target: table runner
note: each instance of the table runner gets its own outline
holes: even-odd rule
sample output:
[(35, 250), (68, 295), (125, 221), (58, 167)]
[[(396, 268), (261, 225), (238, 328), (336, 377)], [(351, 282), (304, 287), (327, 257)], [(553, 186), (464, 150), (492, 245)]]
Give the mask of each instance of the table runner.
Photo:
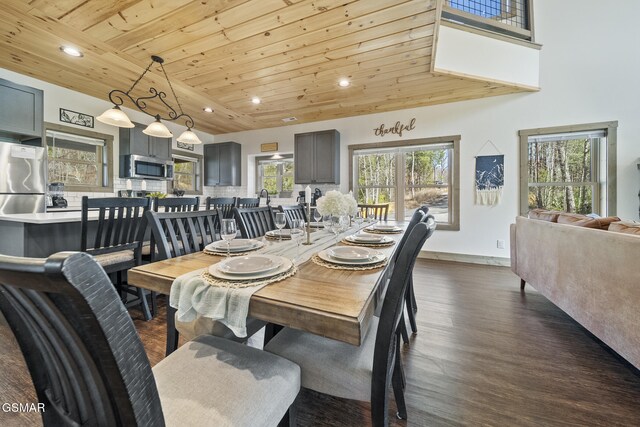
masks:
[[(201, 269), (183, 275), (175, 279), (171, 288), (169, 303), (172, 307), (177, 309), (177, 322), (192, 322), (201, 316), (206, 317), (219, 321), (225, 325), (238, 337), (247, 337), (246, 324), (250, 299), (252, 295), (268, 284), (253, 287), (237, 288), (210, 286), (200, 275), (205, 270)], [(312, 245), (303, 245), (302, 242), (306, 242), (306, 235), (300, 239), (300, 255), (293, 261), (297, 267), (306, 262), (316, 253), (337, 243), (335, 235), (324, 230), (318, 230), (311, 233)], [(296, 242), (291, 240), (275, 241), (262, 238), (266, 246), (252, 253), (278, 255), (293, 259), (297, 255)], [(337, 236), (338, 242), (348, 235), (356, 232), (371, 224), (364, 224), (358, 227), (354, 226)]]

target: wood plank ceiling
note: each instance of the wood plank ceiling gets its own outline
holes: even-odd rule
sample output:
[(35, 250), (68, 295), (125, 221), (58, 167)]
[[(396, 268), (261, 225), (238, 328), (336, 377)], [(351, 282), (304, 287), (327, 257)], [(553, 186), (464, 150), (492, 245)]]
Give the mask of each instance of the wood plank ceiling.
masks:
[[(430, 72), (434, 32), (439, 19), (436, 0), (73, 0), (3, 0), (0, 12), (0, 66), (103, 99), (115, 88), (126, 90), (150, 62), (151, 54), (165, 58), (165, 67), (186, 112), (194, 117), (198, 129), (214, 134), (284, 125), (283, 118), (296, 117), (299, 123), (359, 115), (510, 93), (518, 89), (493, 83), (436, 75)], [(140, 96), (152, 85), (166, 90), (160, 70), (154, 66), (135, 95)], [(77, 47), (85, 54), (83, 58), (72, 58), (59, 51), (62, 44)], [(336, 82), (343, 77), (351, 79), (351, 86), (342, 89)], [(215, 108), (213, 115), (202, 112), (204, 106)], [(258, 106), (250, 102), (253, 96), (263, 99)]]

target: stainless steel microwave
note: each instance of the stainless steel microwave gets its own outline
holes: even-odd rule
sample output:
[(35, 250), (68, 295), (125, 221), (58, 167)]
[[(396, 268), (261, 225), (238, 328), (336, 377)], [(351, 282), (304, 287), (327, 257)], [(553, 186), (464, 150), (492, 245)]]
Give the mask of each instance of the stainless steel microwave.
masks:
[(120, 167), (121, 177), (128, 178), (150, 179), (161, 180), (173, 180), (174, 176), (174, 162), (172, 161), (159, 159), (154, 157), (149, 157), (131, 154), (127, 155), (122, 155)]

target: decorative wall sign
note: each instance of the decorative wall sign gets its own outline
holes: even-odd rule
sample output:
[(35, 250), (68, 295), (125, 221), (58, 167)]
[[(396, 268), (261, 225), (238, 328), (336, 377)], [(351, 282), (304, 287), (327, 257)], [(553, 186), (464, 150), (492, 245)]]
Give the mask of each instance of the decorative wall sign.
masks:
[(193, 144), (185, 143), (178, 141), (177, 142), (177, 147), (181, 149), (192, 151), (194, 151), (194, 149), (195, 145)]
[(59, 111), (59, 120), (62, 122), (68, 123), (85, 127), (92, 128), (94, 127), (94, 117), (90, 115), (73, 111), (68, 109), (60, 108)]
[(412, 118), (407, 124), (403, 124), (399, 121), (396, 122), (394, 126), (390, 128), (386, 128), (384, 124), (382, 124), (377, 128), (374, 129), (374, 135), (383, 137), (390, 133), (392, 134), (396, 134), (400, 137), (402, 137), (403, 131), (410, 131), (415, 129), (415, 123), (416, 119)]
[(476, 204), (483, 205), (489, 205), (493, 206), (498, 204), (501, 200), (503, 192), (504, 180), (504, 155), (488, 155), (486, 156), (476, 156)]
[(278, 142), (272, 142), (270, 143), (265, 143), (261, 144), (261, 152), (271, 152), (278, 151)]

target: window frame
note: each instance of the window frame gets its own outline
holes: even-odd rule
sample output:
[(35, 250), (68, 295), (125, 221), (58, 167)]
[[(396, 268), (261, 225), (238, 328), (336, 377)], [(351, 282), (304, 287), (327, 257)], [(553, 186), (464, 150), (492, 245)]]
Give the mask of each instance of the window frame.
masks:
[[(558, 134), (597, 131), (604, 131), (606, 138), (606, 146), (603, 147), (606, 158), (606, 172), (598, 167), (602, 164), (599, 157), (600, 149), (592, 151), (592, 160), (591, 181), (585, 184), (596, 183), (593, 197), (598, 201), (598, 212), (600, 212), (602, 178), (606, 179), (606, 209), (605, 216), (611, 216), (616, 215), (617, 207), (617, 120), (608, 122), (602, 122), (541, 128), (527, 129), (518, 131), (520, 155), (519, 212), (520, 216), (526, 216), (529, 211), (528, 197), (530, 184), (528, 171), (529, 165), (528, 146), (530, 137)], [(579, 182), (571, 182), (575, 185), (582, 184)], [(567, 183), (557, 183), (563, 185)]]
[[(358, 190), (354, 187), (354, 165), (356, 152), (360, 150), (381, 148), (410, 148), (413, 146), (423, 146), (447, 144), (453, 144), (452, 150), (453, 154), (449, 159), (450, 177), (451, 182), (447, 185), (434, 184), (434, 185), (415, 187), (447, 187), (451, 189), (450, 200), (451, 205), (449, 213), (450, 221), (449, 223), (438, 222), (438, 230), (460, 231), (460, 149), (461, 135), (453, 135), (447, 136), (393, 141), (381, 143), (373, 143), (349, 145), (349, 189), (356, 195)], [(397, 160), (396, 162), (396, 184), (395, 188), (396, 200), (395, 221), (404, 221), (404, 201), (405, 187), (403, 171), (405, 166), (399, 167)], [(377, 186), (381, 188), (389, 188), (386, 186)]]
[(276, 189), (279, 191), (275, 194), (270, 194), (270, 197), (282, 198), (281, 194), (289, 191), (283, 191), (282, 186), (284, 177), (291, 177), (293, 182), (293, 187), (291, 191), (291, 196), (293, 196), (295, 185), (295, 163), (293, 154), (280, 154), (281, 158), (279, 159), (274, 159), (273, 156), (258, 156), (255, 158), (256, 178), (256, 188), (258, 192), (263, 188), (265, 188), (262, 181), (264, 177), (261, 174), (260, 162), (265, 161), (275, 162), (285, 160), (290, 160), (293, 165), (293, 171), (289, 174), (284, 174), (284, 169), (280, 165), (279, 174), (275, 176), (276, 180)]
[[(74, 185), (65, 183), (65, 192), (98, 192), (111, 193), (114, 191), (113, 158), (113, 142), (114, 136), (93, 131), (53, 123), (45, 122), (42, 145), (48, 152), (47, 137), (46, 135), (47, 131), (58, 132), (104, 140), (106, 145), (100, 150), (100, 157), (107, 163), (96, 164), (99, 174), (107, 185), (100, 185), (96, 186), (88, 185)], [(49, 183), (48, 168), (49, 157), (47, 153), (47, 183)], [(106, 181), (103, 179), (106, 173)], [(79, 163), (85, 164), (84, 161)]]
[[(186, 159), (195, 159), (194, 163), (200, 167), (194, 167), (194, 182), (196, 185), (196, 190), (185, 190), (185, 195), (203, 195), (203, 178), (204, 174), (203, 155), (192, 153), (187, 153), (183, 151), (172, 150), (171, 158), (175, 163), (175, 157), (177, 156), (183, 160)], [(172, 194), (175, 189), (174, 184), (176, 174), (181, 174), (176, 172), (174, 163), (174, 179), (167, 181), (167, 193)]]

